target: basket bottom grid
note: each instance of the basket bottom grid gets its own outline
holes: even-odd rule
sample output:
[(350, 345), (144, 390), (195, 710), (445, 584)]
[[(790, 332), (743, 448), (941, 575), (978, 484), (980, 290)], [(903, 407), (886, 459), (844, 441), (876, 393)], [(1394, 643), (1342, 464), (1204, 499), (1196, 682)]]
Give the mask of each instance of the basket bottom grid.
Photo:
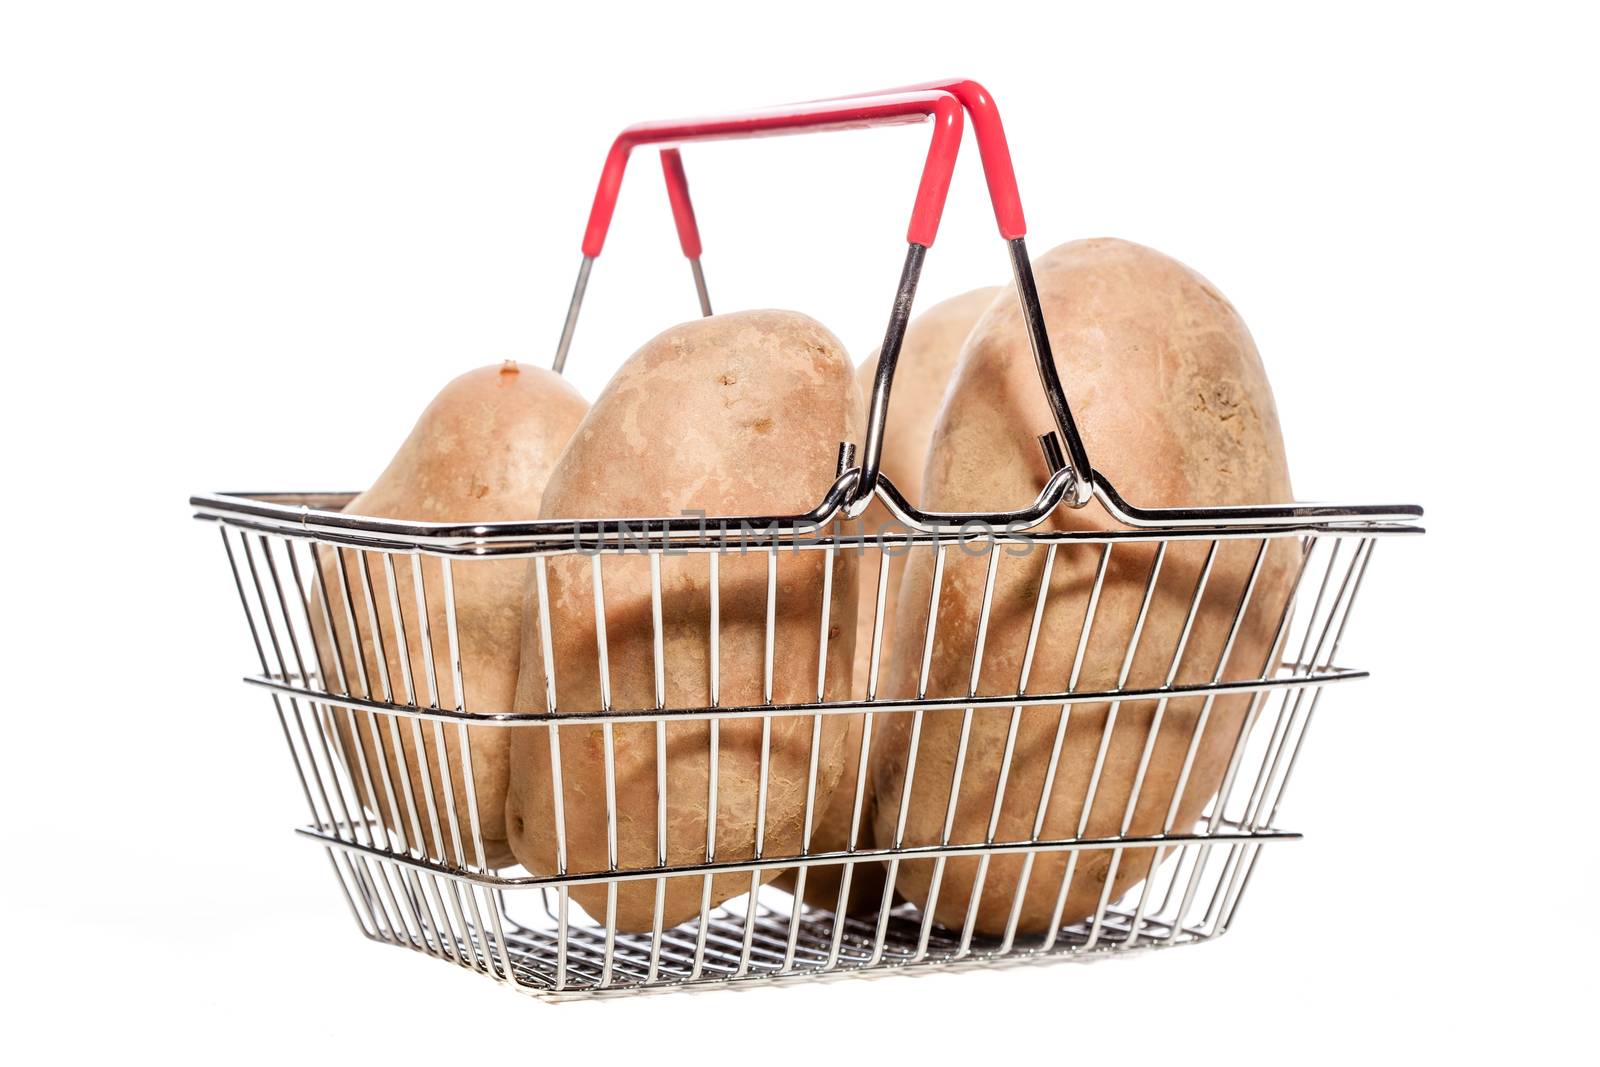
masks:
[[(969, 958), (974, 962), (1032, 958), (1043, 959), (1080, 952), (1091, 935), (1088, 921), (1064, 929), (1050, 949), (1022, 948), (1003, 950), (999, 940), (975, 937), (966, 952), (960, 951), (959, 936), (936, 926), (923, 953), (916, 951), (922, 922), (916, 907), (904, 902), (891, 911), (881, 958), (872, 960), (877, 924), (872, 920), (847, 917), (836, 963), (828, 965), (835, 919), (831, 913), (807, 908), (800, 918), (793, 965), (784, 967), (792, 921), (791, 910), (759, 904), (748, 964), (741, 972), (739, 963), (746, 919), (744, 909), (720, 909), (709, 917), (705, 958), (698, 978), (693, 977), (698, 934), (696, 922), (665, 933), (655, 979), (648, 977), (653, 938), (648, 934), (616, 935), (609, 987), (619, 991), (655, 985), (711, 984), (785, 976), (806, 976), (904, 968), (913, 965), (935, 966)], [(519, 982), (540, 989), (553, 989), (559, 942), (552, 931), (514, 927), (506, 931), (508, 951)], [(599, 989), (604, 963), (604, 936), (595, 930), (578, 930), (569, 935), (567, 948), (568, 990)], [(1108, 912), (1100, 933), (1101, 948), (1123, 948), (1133, 918), (1130, 912)], [(1145, 922), (1141, 928), (1140, 945), (1172, 940), (1170, 925)], [(1198, 939), (1192, 930), (1181, 942)]]
[[(802, 905), (797, 916), (792, 896), (772, 885), (761, 886), (753, 909), (745, 895), (710, 910), (702, 930), (699, 918), (662, 932), (658, 943), (653, 933), (612, 933), (571, 902), (565, 938), (561, 936), (555, 891), (547, 888), (493, 889), (378, 860), (334, 863), (363, 931), (370, 939), (411, 948), (480, 972), (544, 1000), (665, 990), (727, 987), (771, 981), (899, 973), (957, 965), (990, 965), (1096, 957), (1207, 941), (1226, 931), (1261, 846), (1187, 848), (1148, 889), (1142, 882), (1099, 915), (1063, 927), (1054, 935), (1018, 935), (1011, 943), (974, 933), (964, 947), (959, 932), (923, 922), (923, 912), (914, 904), (900, 901), (885, 915), (846, 916), (840, 925), (832, 911)], [(1180, 896), (1191, 879), (1206, 885), (1190, 907), (1157, 906)], [(403, 921), (369, 925), (360, 915), (389, 915), (392, 909)]]

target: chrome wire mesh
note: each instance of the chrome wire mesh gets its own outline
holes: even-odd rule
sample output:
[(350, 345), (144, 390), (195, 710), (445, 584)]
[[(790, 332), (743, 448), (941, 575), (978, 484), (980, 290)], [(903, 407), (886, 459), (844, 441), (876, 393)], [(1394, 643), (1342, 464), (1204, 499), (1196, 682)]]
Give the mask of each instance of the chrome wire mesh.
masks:
[[(558, 997), (966, 964), (1052, 959), (1200, 942), (1229, 930), (1265, 845), (1298, 836), (1277, 827), (1279, 810), (1325, 687), (1364, 676), (1335, 659), (1377, 540), (1409, 528), (1337, 517), (1279, 528), (1225, 522), (1093, 533), (985, 534), (980, 550), (954, 532), (924, 533), (908, 550), (930, 563), (919, 684), (882, 696), (888, 554), (867, 553), (863, 589), (878, 596), (870, 634), (872, 692), (826, 700), (829, 640), (855, 621), (829, 616), (837, 560), (860, 547), (843, 535), (740, 545), (767, 569), (762, 701), (734, 706), (719, 701), (721, 546), (674, 550), (664, 544), (438, 546), (370, 530), (331, 532), (306, 526), (304, 507), (337, 508), (338, 496), (271, 497), (274, 516), (244, 498), (206, 497), (199, 516), (216, 522), (256, 651), (256, 669), (245, 681), (269, 694), (310, 818), (300, 833), (323, 848), (354, 921), (368, 938), (425, 952), (538, 996)], [(602, 706), (560, 704), (560, 664), (545, 674), (549, 713), (465, 713), (476, 679), (465, 675), (457, 592), (464, 571), (510, 558), (527, 574), (546, 662), (563, 621), (547, 593), (553, 568), (591, 568)], [(532, 871), (493, 859), (475, 784), (487, 738), (500, 731), (543, 731), (552, 779), (547, 804), (559, 841), (554, 869)], [(666, 699), (662, 572), (667, 560), (674, 572), (695, 567), (708, 597), (710, 698), (702, 707), (671, 706)], [(653, 707), (610, 706), (606, 579), (648, 559)], [(721, 736), (760, 723), (754, 847), (719, 851), (716, 824)], [(937, 600), (962, 565), (983, 574), (970, 686), (963, 693), (928, 690), (942, 618)], [(774, 847), (763, 840), (774, 723), (810, 728), (800, 846)], [(979, 684), (997, 584), (1022, 565), (1041, 568), (1017, 682)], [(1126, 585), (1143, 595), (1115, 684), (1091, 684), (1083, 663), (1112, 564), (1129, 558), (1149, 576)], [(861, 725), (856, 774), (833, 788), (850, 801), (849, 842), (822, 851), (810, 839), (827, 791), (819, 788), (818, 745), (831, 716), (853, 716)], [(921, 733), (938, 722), (958, 740), (942, 831), (918, 838), (906, 830)], [(667, 810), (688, 729), (706, 741), (705, 776), (692, 782), (709, 814), (694, 862), (669, 861)], [(1118, 707), (1148, 708), (1142, 754), (1119, 822), (1092, 828)], [(1161, 581), (1175, 583), (1185, 608), (1166, 671), (1150, 681), (1128, 673)], [(655, 823), (616, 798), (618, 733), (654, 730)], [(1053, 573), (1072, 565), (1092, 579), (1070, 585), (1068, 612), (1082, 617), (1073, 661), (1045, 664), (1039, 634)], [(1088, 757), (1069, 725), (1078, 709), (1106, 719), (1074, 828), (1048, 816), (1068, 760)], [(889, 838), (871, 840), (873, 746), (909, 733)], [(778, 590), (820, 599), (822, 624), (812, 648), (790, 648), (774, 636)], [(1226, 639), (1201, 672), (1178, 670), (1205, 596), (1227, 598)], [(588, 867), (573, 861), (564, 832), (582, 806), (603, 806), (606, 862)], [(1215, 706), (1225, 759), (1197, 805), (1180, 805)], [(1133, 817), (1156, 780), (1150, 753), (1186, 729), (1177, 783), (1153, 802), (1158, 818)], [(814, 699), (773, 701), (773, 663), (793, 654), (814, 657)], [(562, 747), (583, 744), (599, 730), (604, 782), (563, 781)], [(1260, 666), (1224, 668), (1248, 613), (1272, 636)], [(654, 888), (654, 921), (642, 930), (617, 922), (618, 893), (640, 884)], [(1021, 735), (1050, 737), (1042, 782), (1021, 799)], [(982, 833), (951, 832), (961, 794), (981, 786)], [(699, 914), (676, 925), (662, 916), (678, 888), (699, 897)], [(620, 862), (618, 836), (652, 839), (655, 863)], [(806, 877), (827, 868), (840, 877), (830, 907), (806, 892)], [(811, 553), (824, 554), (820, 586), (782, 580)], [(1062, 909), (1090, 870), (1099, 896), (1083, 916)], [(1023, 919), (1025, 901), (1053, 901), (1048, 923)], [(1286, 564), (1271, 591), (1259, 579), (1269, 558)], [(730, 876), (747, 880), (738, 894), (712, 893)], [(1206, 583), (1228, 566), (1234, 575), (1225, 593)], [(968, 757), (998, 771), (997, 779), (975, 775)], [(930, 874), (921, 882), (896, 876), (913, 866)], [(1020, 805), (1018, 818), (999, 818), (1004, 804)]]

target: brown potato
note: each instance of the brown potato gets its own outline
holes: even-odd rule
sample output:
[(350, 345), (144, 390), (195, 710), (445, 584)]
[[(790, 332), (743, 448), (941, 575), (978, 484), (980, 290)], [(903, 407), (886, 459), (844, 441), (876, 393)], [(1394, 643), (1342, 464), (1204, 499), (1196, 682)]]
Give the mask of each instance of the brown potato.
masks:
[[(602, 393), (553, 473), (544, 501), (543, 518), (676, 516), (692, 508), (713, 515), (793, 515), (815, 508), (836, 476), (839, 444), (859, 438), (861, 404), (847, 355), (832, 334), (806, 316), (786, 311), (753, 311), (698, 320), (669, 329), (631, 356)], [(664, 704), (669, 707), (757, 705), (763, 702), (768, 553), (719, 551), (719, 691), (710, 691), (710, 561), (704, 552), (661, 559)], [(602, 709), (592, 567), (600, 558), (611, 708), (646, 709), (656, 706), (650, 569), (647, 556), (555, 556), (546, 565), (557, 712)], [(666, 842), (658, 854), (655, 724), (614, 726), (617, 867), (626, 870), (702, 862), (706, 853), (710, 725), (702, 720), (666, 725)], [(820, 550), (779, 552), (771, 700), (777, 704), (817, 700), (825, 557)], [(573, 726), (559, 731), (568, 871), (605, 872), (609, 862), (602, 726)], [(508, 811), (512, 850), (530, 871), (557, 870), (549, 730), (520, 730), (513, 743)], [(753, 718), (720, 723), (715, 843), (717, 861), (755, 855), (762, 722)], [(762, 855), (798, 855), (802, 842), (813, 716), (772, 718)], [(824, 695), (832, 701), (849, 695), (857, 560), (841, 552), (834, 560)], [(530, 575), (518, 709), (543, 711), (547, 702), (535, 568)], [(814, 812), (827, 803), (840, 776), (846, 724), (840, 716), (823, 717)], [(619, 884), (615, 920), (622, 931), (651, 929), (656, 883), (646, 879)], [(668, 928), (699, 914), (703, 878), (668, 878), (663, 899), (663, 922)], [(751, 889), (749, 875), (731, 873), (712, 880), (713, 904)], [(574, 887), (570, 895), (594, 917), (606, 915), (605, 886)]]
[[(509, 362), (470, 371), (449, 383), (429, 405), (391, 462), (371, 487), (344, 507), (348, 514), (429, 522), (528, 520), (537, 517), (544, 488), (557, 457), (588, 408), (578, 392), (550, 370)], [(388, 717), (337, 711), (332, 716), (337, 739), (363, 803), (415, 846), (418, 827), (428, 856), (453, 862), (458, 858), (449, 828), (444, 781), (433, 725), (421, 723), (426, 769), (419, 761), (411, 722), (396, 719), (402, 750), (396, 754)], [(371, 698), (383, 699), (382, 680), (387, 676), (394, 704), (406, 702), (405, 667), (409, 666), (417, 705), (427, 706), (426, 665), (410, 558), (395, 557), (396, 587), (406, 634), (404, 663), (393, 626), (387, 577), (380, 556), (366, 558), (384, 653), (381, 668), (361, 588), (362, 557), (354, 550), (340, 550), (356, 619), (357, 640), (353, 644), (339, 589), (338, 563), (332, 549), (321, 548), (318, 555), (346, 680), (357, 696), (363, 695), (353, 646), (359, 643)], [(452, 565), (466, 712), (500, 713), (511, 709), (520, 654), (523, 560), (463, 560)], [(473, 727), (469, 731), (474, 791), (486, 865), (493, 868), (514, 862), (506, 838), (504, 814), (509, 740), (505, 728)], [(422, 557), (423, 579), (439, 706), (456, 707), (454, 679), (449, 657), (442, 569), (438, 558)], [(476, 864), (458, 727), (443, 728), (461, 851), (459, 859)], [(310, 611), (320, 658), (334, 679), (335, 663), (316, 597)], [(439, 829), (437, 838), (427, 811), (423, 771), (431, 785)], [(419, 825), (410, 823), (405, 795), (407, 778)]]
[[(1204, 279), (1178, 262), (1138, 245), (1107, 239), (1069, 243), (1042, 256), (1034, 266), (1057, 364), (1094, 464), (1131, 503), (1154, 507), (1288, 502), (1291, 491), (1274, 401), (1254, 343), (1236, 311)], [(930, 446), (925, 480), (928, 509), (956, 511), (1012, 510), (1032, 501), (1049, 476), (1035, 435), (1052, 428), (1017, 303), (997, 300), (969, 336)], [(1115, 688), (1157, 550), (1149, 542), (1123, 542), (1114, 547), (1076, 686), (1079, 691)], [(1013, 548), (999, 560), (977, 693), (1016, 693), (1047, 552)], [(1051, 572), (1028, 692), (1067, 690), (1102, 545), (1062, 545)], [(968, 694), (988, 557), (948, 546), (926, 695), (936, 697)], [(1156, 687), (1166, 681), (1209, 544), (1177, 541), (1167, 551), (1126, 687)], [(1222, 541), (1175, 677), (1176, 685), (1211, 682), (1261, 541)], [(949, 804), (963, 711), (924, 715), (903, 844), (939, 844)], [(993, 840), (1026, 841), (1033, 835), (1061, 708), (1023, 709)], [(949, 842), (980, 843), (988, 839), (1011, 708), (974, 711)], [(1060, 762), (1039, 833), (1045, 840), (1076, 837), (1092, 769), (1111, 710), (1107, 704), (1071, 705)], [(1204, 700), (1169, 700), (1126, 833), (1138, 836), (1162, 831)], [(1119, 833), (1157, 703), (1120, 704), (1084, 836), (1105, 837)], [(1239, 679), (1259, 676), (1288, 595), (1297, 554), (1292, 542), (1274, 541), (1222, 676)], [(1214, 702), (1174, 818), (1174, 831), (1188, 830), (1217, 791), (1250, 698), (1232, 696)], [(913, 554), (901, 587), (889, 684), (894, 696), (918, 693), (934, 554), (926, 548)], [(890, 841), (903, 794), (912, 714), (886, 715), (872, 752), (879, 841)], [(975, 913), (976, 932), (998, 936), (1007, 925), (1024, 862), (1019, 854), (992, 858)], [(1068, 853), (1039, 854), (1019, 912), (1019, 931), (1047, 929), (1069, 866)], [(1095, 912), (1110, 868), (1111, 850), (1078, 853), (1060, 920), (1069, 924)], [(949, 860), (934, 909), (939, 923), (960, 928), (976, 887), (977, 858)], [(1046, 529), (1098, 531), (1114, 525), (1097, 502), (1080, 510), (1058, 509)], [(1109, 897), (1113, 900), (1152, 871), (1154, 849), (1125, 851)], [(896, 886), (912, 901), (928, 903), (934, 861), (901, 865)]]
[[(885, 431), (881, 469), (912, 505), (923, 508), (923, 478), (929, 443), (962, 345), (979, 318), (999, 296), (1012, 290), (992, 287), (974, 290), (933, 305), (909, 322), (897, 363)], [(862, 562), (857, 644), (853, 691), (865, 697), (870, 665), (870, 640), (876, 608), (879, 556), (870, 552)], [(887, 661), (894, 605), (905, 562), (904, 556), (892, 557), (886, 599), (881, 661)], [(862, 517), (865, 534), (873, 538), (892, 528), (890, 513), (875, 499)], [(876, 349), (856, 372), (864, 403), (869, 403), (878, 366), (879, 353)]]
[[(912, 504), (920, 504), (927, 445), (963, 341), (978, 318), (1004, 289), (987, 287), (942, 301), (916, 316), (908, 325), (896, 367), (882, 454), (882, 470)], [(840, 789), (815, 826), (811, 850), (822, 852), (843, 851), (848, 847), (863, 724), (862, 717), (851, 717)], [(853, 692), (858, 699), (867, 696), (881, 553), (871, 548), (863, 552), (860, 567)], [(885, 871), (881, 864), (856, 864), (847, 905), (850, 912), (874, 908), (880, 904)], [(838, 906), (843, 865), (814, 866), (808, 875), (805, 897), (810, 905), (831, 910)], [(896, 596), (906, 560), (903, 554), (890, 555), (880, 664), (887, 662)], [(869, 539), (900, 529), (880, 502), (874, 500), (862, 517), (861, 529)], [(876, 349), (856, 371), (863, 404), (870, 403), (880, 353)], [(873, 847), (871, 787), (865, 790), (856, 847)], [(791, 892), (797, 879), (788, 871), (776, 883)]]
[[(809, 852), (844, 852), (849, 846), (851, 816), (855, 809), (855, 793), (861, 763), (860, 756), (864, 715), (831, 716), (845, 721), (846, 732), (840, 746), (841, 772), (831, 799), (816, 815)], [(848, 899), (844, 903), (845, 913), (852, 914), (875, 911), (881, 903), (886, 873), (883, 863), (873, 861), (855, 863)], [(812, 907), (832, 911), (839, 908), (845, 864), (820, 864), (809, 867), (803, 895), (805, 902)], [(863, 785), (861, 820), (856, 842), (857, 849), (873, 848), (873, 819), (871, 777)], [(797, 869), (786, 869), (773, 882), (780, 888), (793, 894), (799, 888)], [(869, 640), (869, 634), (858, 634), (858, 640)]]

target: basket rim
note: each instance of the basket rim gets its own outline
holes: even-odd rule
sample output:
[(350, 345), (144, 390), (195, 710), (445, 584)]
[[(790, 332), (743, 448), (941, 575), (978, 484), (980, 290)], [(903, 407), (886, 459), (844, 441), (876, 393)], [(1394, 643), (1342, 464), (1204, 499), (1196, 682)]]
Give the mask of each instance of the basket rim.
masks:
[(340, 511), (358, 494), (352, 491), (230, 492), (191, 495), (189, 501), (198, 519), (369, 547), (459, 555), (539, 554), (680, 546), (686, 550), (727, 548), (735, 536), (741, 546), (781, 543), (804, 547), (877, 546), (974, 540), (1004, 543), (1179, 538), (1187, 539), (1284, 536), (1301, 533), (1369, 536), (1422, 533), (1420, 505), (1301, 504), (1166, 508), (1142, 508), (1127, 503), (1100, 472), (1094, 472), (1095, 498), (1119, 529), (1034, 531), (1067, 503), (1073, 479), (1070, 471), (1056, 471), (1031, 506), (1008, 512), (924, 512), (912, 506), (885, 475), (880, 475), (874, 494), (903, 532), (867, 535), (843, 533), (836, 525), (845, 519), (845, 504), (858, 472), (854, 468), (839, 476), (815, 509), (795, 516), (711, 516), (693, 511), (677, 517), (518, 520), (469, 523), (417, 521), (352, 515)]

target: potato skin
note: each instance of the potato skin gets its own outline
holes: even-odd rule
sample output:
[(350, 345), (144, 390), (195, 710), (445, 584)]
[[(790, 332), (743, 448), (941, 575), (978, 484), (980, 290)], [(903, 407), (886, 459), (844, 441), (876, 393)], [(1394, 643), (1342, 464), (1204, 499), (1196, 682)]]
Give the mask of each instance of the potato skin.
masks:
[[(975, 290), (937, 303), (910, 320), (904, 337), (891, 395), (882, 456), (883, 471), (912, 504), (921, 503), (923, 471), (929, 439), (962, 344), (977, 319), (1005, 289), (993, 287)], [(814, 828), (812, 851), (843, 851), (848, 847), (863, 720), (859, 715), (850, 719), (841, 788)], [(867, 695), (881, 553), (869, 548), (861, 556), (852, 692), (860, 699)], [(880, 864), (856, 864), (847, 909), (852, 912), (875, 909), (881, 901), (885, 870)], [(844, 866), (812, 866), (807, 877), (805, 899), (810, 905), (831, 910), (838, 906)], [(905, 565), (904, 555), (891, 556), (884, 612), (880, 676), (888, 660), (897, 591)], [(863, 405), (863, 426), (881, 354), (877, 348), (855, 371)], [(860, 519), (860, 530), (871, 539), (889, 530), (891, 515), (876, 499)], [(869, 781), (863, 797), (862, 825), (858, 831), (857, 848), (873, 847), (872, 793)], [(779, 887), (792, 891), (797, 881), (792, 871), (776, 879)]]
[[(349, 514), (423, 521), (454, 522), (528, 520), (537, 516), (546, 482), (560, 452), (587, 410), (587, 403), (568, 383), (547, 369), (508, 362), (467, 372), (449, 383), (429, 405), (382, 475), (343, 509)], [(496, 713), (511, 709), (520, 654), (523, 562), (468, 560), (452, 566), (466, 711)], [(504, 813), (509, 739), (504, 728), (474, 727), (468, 731), (485, 866), (498, 868), (514, 861), (506, 841)], [(423, 777), (410, 722), (398, 721), (399, 732), (427, 855), (454, 862), (437, 745), (431, 723), (421, 726), (442, 841), (434, 837), (426, 809)], [(368, 797), (348, 713), (336, 710), (331, 717), (339, 746), (357, 766), (349, 768), (363, 803), (395, 828), (368, 715), (353, 715), (377, 801)], [(422, 565), (440, 706), (455, 707), (455, 686), (449, 658), (442, 570), (439, 559), (424, 557)], [(396, 559), (396, 580), (417, 704), (427, 705), (424, 656), (410, 560)], [(399, 645), (392, 626), (387, 579), (380, 559), (370, 557), (369, 568), (394, 703), (406, 701)], [(352, 639), (339, 597), (334, 550), (319, 546), (318, 557), (348, 684), (360, 696)], [(358, 639), (374, 699), (382, 699), (378, 659), (359, 586), (361, 561), (353, 550), (341, 550), (355, 610)], [(443, 730), (463, 859), (475, 863), (457, 727)], [(386, 718), (375, 719), (404, 835), (413, 844), (400, 766)], [(331, 677), (335, 668), (320, 607), (313, 596), (310, 613), (319, 654)]]
[[(846, 732), (840, 744), (841, 767), (837, 785), (829, 802), (819, 809), (814, 822), (810, 849), (812, 853), (845, 851), (849, 846), (851, 816), (855, 809), (855, 788), (859, 772), (864, 715), (832, 716), (844, 720)], [(857, 862), (854, 868), (849, 895), (843, 906), (847, 915), (875, 912), (881, 903), (886, 874), (885, 866), (878, 862)], [(809, 867), (803, 898), (810, 907), (833, 911), (839, 907), (845, 864), (823, 864)], [(856, 842), (857, 849), (873, 848), (873, 798), (870, 774), (863, 786), (861, 822)], [(798, 886), (797, 869), (785, 869), (773, 882), (792, 894)], [(858, 635), (858, 641), (870, 640), (870, 634)]]
[[(818, 504), (835, 476), (839, 442), (859, 438), (861, 405), (848, 357), (835, 337), (807, 316), (785, 311), (752, 311), (703, 319), (671, 328), (632, 355), (604, 390), (558, 464), (544, 498), (543, 518), (672, 516), (694, 508), (712, 515), (801, 514)], [(711, 705), (708, 557), (698, 553), (661, 559), (665, 705), (687, 707)], [(644, 555), (601, 557), (612, 708), (648, 709), (656, 705), (649, 565)], [(551, 557), (547, 565), (557, 712), (593, 711), (602, 708), (590, 556)], [(763, 698), (767, 556), (733, 550), (720, 553), (720, 706), (759, 704)], [(774, 703), (816, 701), (824, 554), (809, 550), (779, 555), (772, 696)], [(608, 860), (602, 726), (572, 726), (559, 730), (568, 872), (605, 872)], [(553, 873), (557, 863), (549, 730), (515, 731), (507, 807), (512, 851), (531, 872)], [(657, 866), (655, 725), (649, 723), (614, 726), (617, 866), (629, 870)], [(667, 863), (700, 863), (706, 854), (710, 724), (695, 721), (667, 724)], [(762, 723), (748, 718), (720, 723), (715, 858), (729, 861), (754, 855)], [(763, 855), (798, 854), (801, 844), (812, 717), (773, 718)], [(849, 695), (857, 561), (841, 552), (834, 561), (825, 693), (831, 701)], [(545, 710), (546, 681), (534, 572), (530, 568), (518, 709)], [(840, 773), (845, 721), (823, 716), (815, 811), (827, 803)], [(625, 881), (617, 888), (616, 921), (620, 930), (651, 929), (656, 883)], [(662, 922), (670, 928), (699, 914), (703, 878), (686, 875), (666, 881)], [(713, 905), (750, 889), (749, 875), (729, 874), (712, 880)], [(573, 887), (571, 896), (596, 918), (605, 916), (605, 886)]]
[[(971, 291), (935, 304), (911, 320), (907, 328), (896, 369), (885, 430), (881, 469), (911, 504), (924, 508), (923, 477), (930, 439), (964, 342), (981, 315), (998, 299), (1013, 292), (1007, 288), (991, 287)], [(870, 553), (862, 560), (858, 634), (853, 691), (865, 697), (870, 667), (870, 640), (875, 613), (878, 576), (878, 554)], [(904, 556), (892, 557), (885, 605), (884, 640), (879, 673), (889, 653), (894, 603), (905, 564)], [(876, 537), (887, 529), (892, 516), (876, 499), (862, 516), (865, 534)], [(856, 371), (864, 405), (870, 403), (880, 352), (875, 349)]]
[[(1283, 503), (1293, 498), (1274, 401), (1254, 343), (1236, 311), (1201, 276), (1162, 254), (1127, 242), (1103, 239), (1068, 243), (1038, 258), (1034, 267), (1055, 357), (1092, 460), (1126, 499), (1147, 506)], [(1008, 510), (1032, 501), (1048, 476), (1035, 435), (1052, 427), (1017, 304), (997, 300), (969, 336), (930, 445), (924, 486), (930, 510)], [(1114, 688), (1157, 550), (1149, 543), (1122, 542), (1113, 549), (1077, 689)], [(1051, 575), (1029, 692), (1066, 690), (1101, 545), (1064, 545)], [(1043, 572), (1044, 550), (1000, 559), (978, 692), (1014, 693)], [(927, 695), (966, 694), (988, 557), (948, 551)], [(1127, 686), (1156, 686), (1165, 681), (1208, 545), (1178, 542), (1169, 547)], [(1210, 682), (1260, 542), (1223, 541), (1176, 677), (1177, 685)], [(947, 807), (963, 712), (945, 711), (924, 715), (904, 844), (938, 844)], [(994, 840), (1028, 840), (1033, 828), (1061, 709), (1024, 709)], [(1073, 705), (1041, 837), (1076, 837), (1093, 763), (1110, 713), (1106, 704)], [(1009, 708), (975, 711), (950, 841), (985, 841), (1011, 712)], [(1085, 836), (1118, 834), (1156, 706), (1148, 701), (1120, 704)], [(1256, 677), (1264, 665), (1298, 557), (1292, 541), (1272, 541), (1223, 678)], [(1203, 700), (1169, 701), (1128, 832), (1134, 836), (1161, 831)], [(1173, 826), (1187, 829), (1217, 791), (1250, 698), (1233, 696), (1214, 702)], [(890, 692), (915, 695), (927, 620), (933, 553), (915, 552), (900, 590)], [(890, 841), (906, 775), (911, 714), (886, 715), (871, 754), (879, 841)], [(1068, 864), (1067, 853), (1039, 854), (1021, 908), (1018, 930), (1036, 934), (1047, 929)], [(1020, 854), (991, 859), (974, 926), (983, 935), (1003, 934), (1021, 873)], [(1061, 918), (1068, 924), (1094, 913), (1107, 877), (1111, 852), (1080, 853)], [(947, 863), (934, 915), (945, 926), (961, 927), (975, 885), (976, 858)], [(1081, 510), (1058, 509), (1047, 528), (1097, 531), (1114, 525), (1097, 502)], [(933, 862), (902, 863), (896, 888), (919, 905), (928, 901)], [(1149, 874), (1153, 849), (1124, 852), (1110, 900)]]

